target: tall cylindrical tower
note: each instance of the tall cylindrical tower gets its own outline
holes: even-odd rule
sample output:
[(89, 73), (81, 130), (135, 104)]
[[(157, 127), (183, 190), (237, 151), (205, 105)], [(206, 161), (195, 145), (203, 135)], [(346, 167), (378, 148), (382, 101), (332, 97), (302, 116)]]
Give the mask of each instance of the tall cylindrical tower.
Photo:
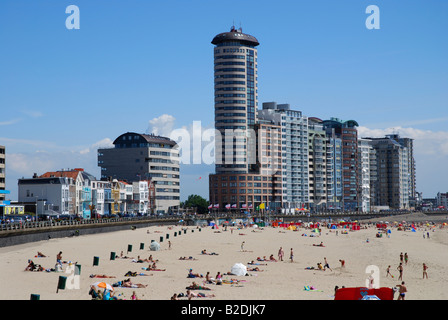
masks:
[(216, 151), (216, 173), (248, 173), (251, 169), (251, 165), (255, 164), (251, 155), (255, 153), (256, 144), (251, 142), (253, 129), (256, 123), (258, 102), (257, 90), (258, 86), (257, 71), (257, 47), (259, 43), (255, 37), (242, 33), (242, 30), (232, 27), (230, 32), (221, 33), (215, 36), (211, 43), (215, 45), (214, 50), (214, 77), (215, 99), (215, 127), (221, 135), (215, 139)]

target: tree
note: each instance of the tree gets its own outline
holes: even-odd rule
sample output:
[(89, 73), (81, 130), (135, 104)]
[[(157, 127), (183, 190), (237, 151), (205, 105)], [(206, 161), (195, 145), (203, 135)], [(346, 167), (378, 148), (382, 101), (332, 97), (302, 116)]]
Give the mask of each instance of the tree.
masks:
[(205, 199), (202, 197), (198, 195), (192, 194), (191, 196), (190, 194), (184, 204), (185, 207), (196, 207), (197, 209), (197, 213), (202, 214), (206, 213), (208, 212), (208, 208), (209, 202)]

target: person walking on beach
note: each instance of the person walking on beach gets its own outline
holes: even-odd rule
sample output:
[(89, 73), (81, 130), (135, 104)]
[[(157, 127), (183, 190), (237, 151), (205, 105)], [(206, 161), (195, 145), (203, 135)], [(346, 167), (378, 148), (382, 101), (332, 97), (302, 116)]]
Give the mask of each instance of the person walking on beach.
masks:
[(403, 254), (401, 251), (400, 256), (400, 261), (402, 264), (403, 260)]
[(283, 258), (284, 252), (281, 246), (278, 252), (278, 255), (279, 261), (283, 261)]
[(324, 263), (324, 269), (328, 268), (328, 270), (329, 268), (331, 272), (332, 270), (329, 265), (327, 261), (326, 257), (324, 257), (324, 261), (325, 265)]
[(405, 265), (407, 265), (408, 261), (408, 256), (407, 251), (404, 255)]
[(398, 280), (402, 280), (403, 271), (403, 267), (401, 262), (397, 268), (398, 272), (399, 270), (399, 276)]
[(293, 248), (291, 248), (290, 253), (290, 262), (292, 263), (293, 262), (293, 258), (294, 254), (293, 253)]
[(404, 280), (401, 284), (402, 285), (397, 285), (397, 286), (399, 289), (399, 296), (397, 300), (405, 300), (405, 295), (407, 291), (407, 289), (405, 285), (405, 284)]
[(428, 280), (428, 276), (427, 271), (428, 267), (424, 262), (423, 264), (423, 279), (426, 277)]
[(389, 265), (386, 270), (386, 276), (387, 278), (389, 274), (393, 279), (394, 277), (390, 272), (390, 267), (392, 266)]
[(57, 254), (56, 259), (58, 264), (62, 265), (62, 251), (61, 251)]

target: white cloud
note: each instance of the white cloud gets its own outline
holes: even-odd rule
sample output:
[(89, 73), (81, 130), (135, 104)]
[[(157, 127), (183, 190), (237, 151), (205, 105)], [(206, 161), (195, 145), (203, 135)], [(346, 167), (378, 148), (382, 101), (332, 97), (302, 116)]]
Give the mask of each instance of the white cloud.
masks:
[(417, 191), (423, 192), (424, 197), (434, 197), (439, 192), (446, 192), (447, 188), (448, 175), (448, 171), (444, 170), (448, 161), (448, 131), (438, 131), (424, 130), (406, 127), (398, 127), (382, 129), (372, 129), (365, 127), (358, 127), (358, 137), (383, 137), (388, 134), (396, 133), (403, 137), (414, 139), (414, 157), (416, 161), (416, 171)]
[(26, 115), (33, 118), (38, 118), (43, 116), (43, 113), (42, 112), (33, 110), (25, 109), (26, 110), (22, 110), (21, 112)]
[(21, 121), (23, 119), (18, 118), (20, 119), (15, 119), (11, 120), (3, 121), (0, 122), (0, 126), (4, 126), (11, 125), (15, 124)]
[(162, 136), (169, 137), (174, 128), (175, 119), (172, 115), (164, 114), (160, 116), (151, 120), (149, 120), (149, 125), (148, 132), (153, 134)]
[[(43, 141), (23, 140), (9, 140), (14, 143), (14, 150), (18, 146), (24, 145), (29, 151), (25, 152), (19, 151), (18, 152), (12, 151), (13, 148), (7, 148), (6, 159), (6, 188), (11, 191), (11, 200), (17, 200), (17, 195), (18, 189), (17, 184), (17, 180), (23, 178), (30, 178), (35, 173), (39, 175), (43, 174), (48, 171), (56, 171), (66, 169), (82, 168), (87, 172), (93, 175), (99, 180), (99, 168), (97, 164), (97, 148), (113, 147), (112, 139), (106, 138), (94, 143), (87, 147), (59, 146), (54, 145), (48, 146)], [(34, 146), (39, 150), (30, 150), (28, 146)]]
[(368, 125), (371, 127), (382, 128), (388, 128), (388, 129), (396, 127), (403, 128), (408, 128), (417, 126), (428, 125), (444, 122), (448, 122), (448, 117), (438, 117), (436, 118), (422, 119), (408, 120), (396, 119), (393, 121), (389, 121), (378, 123)]
[(369, 129), (369, 128), (360, 126), (358, 129), (358, 133), (359, 137), (383, 137), (388, 134), (396, 133), (403, 137), (411, 138), (414, 139), (414, 153), (417, 155), (431, 155), (440, 157), (444, 157), (448, 156), (448, 131), (436, 131), (417, 129), (414, 128), (398, 127), (382, 129)]
[(115, 145), (113, 145), (113, 141), (109, 138), (105, 138), (93, 144), (89, 147), (81, 150), (81, 151), (78, 152), (81, 154), (86, 154), (92, 151), (95, 151), (100, 148), (111, 148)]

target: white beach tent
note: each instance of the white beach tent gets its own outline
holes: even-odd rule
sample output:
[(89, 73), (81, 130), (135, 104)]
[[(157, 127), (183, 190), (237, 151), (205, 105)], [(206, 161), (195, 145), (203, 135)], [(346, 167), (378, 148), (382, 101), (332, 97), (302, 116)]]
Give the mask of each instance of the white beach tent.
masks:
[(150, 246), (150, 250), (152, 251), (156, 251), (160, 250), (160, 244), (158, 242), (154, 241), (152, 242), (151, 242)]
[(366, 295), (361, 299), (364, 300), (381, 300), (375, 295)]
[(235, 263), (231, 269), (231, 273), (238, 276), (245, 276), (247, 273), (247, 268), (244, 264), (240, 263)]

